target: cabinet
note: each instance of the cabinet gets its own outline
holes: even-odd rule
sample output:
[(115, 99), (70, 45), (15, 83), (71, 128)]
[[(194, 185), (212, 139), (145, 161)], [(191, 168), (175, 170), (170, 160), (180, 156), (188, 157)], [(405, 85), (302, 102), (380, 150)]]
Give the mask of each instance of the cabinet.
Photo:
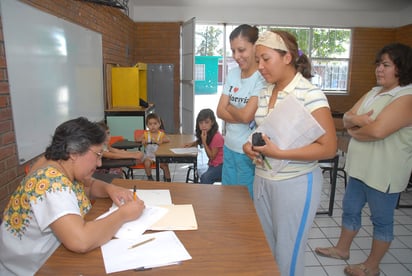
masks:
[(147, 64), (147, 90), (148, 102), (155, 104), (156, 108), (156, 112), (161, 118), (163, 120), (166, 133), (176, 133), (177, 128), (175, 125), (174, 115), (175, 117), (174, 106), (174, 64)]
[(143, 63), (139, 63), (134, 67), (112, 67), (111, 72), (111, 107), (117, 108), (118, 107), (123, 107), (138, 106), (140, 98), (147, 101), (147, 65)]

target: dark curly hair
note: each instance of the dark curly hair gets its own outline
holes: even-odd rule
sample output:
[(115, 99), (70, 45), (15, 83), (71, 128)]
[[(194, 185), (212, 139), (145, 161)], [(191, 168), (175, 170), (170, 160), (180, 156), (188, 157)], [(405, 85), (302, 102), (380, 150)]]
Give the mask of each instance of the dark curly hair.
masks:
[(214, 113), (212, 110), (207, 108), (208, 109), (202, 109), (198, 114), (196, 121), (196, 133), (197, 141), (198, 145), (202, 146), (202, 141), (201, 136), (202, 132), (200, 128), (199, 129), (199, 124), (201, 121), (205, 121), (206, 119), (210, 119), (212, 122), (212, 126), (210, 130), (208, 132), (206, 141), (207, 145), (209, 145), (212, 139), (218, 130), (219, 127)]
[(393, 43), (385, 46), (376, 54), (375, 60), (375, 64), (381, 63), (383, 54), (388, 54), (389, 58), (394, 64), (396, 68), (396, 75), (399, 79), (399, 86), (405, 86), (412, 83), (412, 48), (407, 45), (399, 43)]
[(71, 153), (76, 153), (83, 154), (89, 150), (90, 146), (103, 144), (106, 138), (106, 134), (104, 129), (96, 123), (91, 122), (86, 118), (80, 117), (65, 122), (57, 127), (54, 134), (50, 145), (46, 148), (45, 155), (46, 159), (51, 160), (68, 160)]

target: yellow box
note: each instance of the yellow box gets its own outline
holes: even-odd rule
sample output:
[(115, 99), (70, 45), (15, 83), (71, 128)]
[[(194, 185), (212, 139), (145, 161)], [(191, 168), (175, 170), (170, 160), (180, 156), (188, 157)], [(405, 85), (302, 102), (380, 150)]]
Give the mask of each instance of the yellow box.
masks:
[(140, 98), (141, 98), (146, 101), (147, 101), (147, 64), (145, 63), (137, 63), (136, 66), (139, 70), (139, 92)]
[(124, 107), (139, 106), (139, 99), (141, 98), (147, 102), (147, 65), (143, 63), (139, 63), (134, 67), (112, 67), (112, 107)]

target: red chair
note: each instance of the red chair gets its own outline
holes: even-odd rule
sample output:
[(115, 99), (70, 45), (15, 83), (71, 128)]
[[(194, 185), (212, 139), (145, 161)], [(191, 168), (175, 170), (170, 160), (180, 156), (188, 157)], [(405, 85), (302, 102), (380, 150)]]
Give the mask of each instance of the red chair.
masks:
[[(127, 178), (133, 179), (133, 171), (136, 169), (145, 169), (143, 161), (136, 164), (136, 165), (128, 167), (127, 174)], [(134, 132), (134, 137), (135, 141), (138, 141), (142, 136), (145, 130), (143, 129), (136, 129)], [(156, 169), (156, 167), (155, 163), (152, 163), (151, 168), (152, 169)]]
[(109, 145), (111, 145), (117, 142), (125, 140), (124, 139), (124, 137), (122, 136), (111, 136), (109, 141)]

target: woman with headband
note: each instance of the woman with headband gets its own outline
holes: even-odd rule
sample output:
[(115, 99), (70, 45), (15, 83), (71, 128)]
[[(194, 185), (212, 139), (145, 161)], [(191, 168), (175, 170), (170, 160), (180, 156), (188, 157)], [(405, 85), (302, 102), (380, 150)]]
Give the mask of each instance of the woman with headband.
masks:
[[(300, 52), (295, 37), (286, 31), (267, 31), (261, 35), (255, 44), (256, 59), (258, 63), (258, 69), (269, 85), (259, 96), (258, 107), (255, 117), (256, 124), (260, 125), (276, 106), (280, 103), (289, 95), (294, 96), (321, 126), (325, 133), (308, 145), (292, 149), (281, 149), (263, 133), (262, 138), (266, 145), (253, 147), (249, 141), (243, 147), (244, 151), (257, 165), (255, 171), (254, 186), (254, 203), (267, 239), (278, 264), (282, 275), (304, 275), (304, 254), (309, 231), (312, 225), (320, 200), (323, 178), (317, 160), (332, 158), (336, 153), (336, 133), (327, 98), (321, 90), (310, 83), (311, 69), (309, 58)], [(260, 156), (282, 160), (288, 160), (287, 165), (274, 174), (269, 170), (260, 165), (264, 162)]]

